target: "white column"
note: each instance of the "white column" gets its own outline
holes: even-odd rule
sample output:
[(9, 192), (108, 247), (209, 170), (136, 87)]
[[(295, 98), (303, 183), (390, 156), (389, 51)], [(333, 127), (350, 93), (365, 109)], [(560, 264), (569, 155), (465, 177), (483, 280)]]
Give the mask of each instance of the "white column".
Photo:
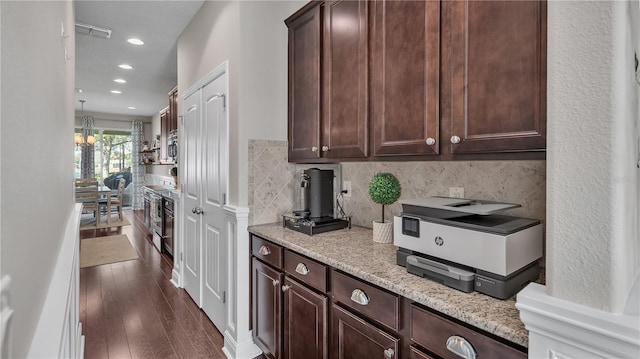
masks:
[(229, 265), (228, 277), (229, 289), (227, 312), (227, 327), (224, 333), (224, 345), (222, 349), (227, 358), (250, 359), (256, 357), (262, 353), (253, 341), (252, 332), (249, 328), (250, 316), (250, 266), (249, 262), (250, 254), (248, 224), (249, 208), (226, 205), (224, 208), (227, 215), (227, 231), (229, 240), (228, 251)]

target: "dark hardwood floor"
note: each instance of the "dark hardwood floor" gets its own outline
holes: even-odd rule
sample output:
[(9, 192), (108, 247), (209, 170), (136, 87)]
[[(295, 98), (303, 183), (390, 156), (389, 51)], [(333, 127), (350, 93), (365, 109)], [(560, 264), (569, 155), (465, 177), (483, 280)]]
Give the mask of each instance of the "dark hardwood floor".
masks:
[(204, 313), (199, 309), (186, 292), (170, 283), (172, 264), (169, 258), (159, 253), (152, 244), (150, 235), (144, 226), (141, 211), (125, 210), (125, 215), (132, 225), (105, 230), (80, 231), (80, 239), (121, 234), (126, 234), (139, 254), (139, 259), (80, 269), (80, 317), (85, 337), (85, 359), (101, 358), (226, 358), (222, 351), (223, 337)]

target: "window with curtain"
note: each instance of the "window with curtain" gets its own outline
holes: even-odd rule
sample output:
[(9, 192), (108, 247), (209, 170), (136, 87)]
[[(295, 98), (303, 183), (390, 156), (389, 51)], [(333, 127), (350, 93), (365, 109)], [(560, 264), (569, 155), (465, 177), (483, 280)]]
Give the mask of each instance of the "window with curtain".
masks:
[[(122, 131), (95, 129), (94, 134), (97, 142), (93, 145), (95, 162), (95, 174), (100, 183), (109, 176), (121, 172), (130, 172), (132, 167), (132, 136), (130, 131)], [(82, 145), (76, 146), (75, 155), (75, 178), (81, 178), (81, 171)], [(78, 128), (75, 133), (81, 133), (82, 129)]]

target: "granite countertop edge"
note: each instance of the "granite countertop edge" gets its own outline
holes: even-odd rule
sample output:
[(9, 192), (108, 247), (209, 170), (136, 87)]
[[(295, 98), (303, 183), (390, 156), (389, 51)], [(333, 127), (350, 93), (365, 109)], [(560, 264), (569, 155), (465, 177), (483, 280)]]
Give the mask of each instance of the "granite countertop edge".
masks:
[[(500, 300), (476, 292), (466, 293), (450, 288), (436, 282), (407, 273), (405, 268), (395, 264), (395, 254), (396, 247), (391, 244), (381, 244), (372, 242), (372, 230), (355, 226), (352, 230), (343, 230), (309, 236), (282, 227), (282, 223), (249, 226), (248, 231), (289, 249), (395, 293), (511, 342), (524, 347), (528, 347), (528, 333), (519, 317), (514, 298)], [(345, 237), (352, 241), (343, 241), (338, 244), (344, 247), (342, 253), (349, 252), (355, 260), (347, 260), (337, 258), (322, 247), (323, 243), (334, 246)], [(379, 268), (374, 263), (371, 267), (357, 264), (358, 250), (348, 245), (364, 247), (367, 257), (378, 258), (381, 265)]]

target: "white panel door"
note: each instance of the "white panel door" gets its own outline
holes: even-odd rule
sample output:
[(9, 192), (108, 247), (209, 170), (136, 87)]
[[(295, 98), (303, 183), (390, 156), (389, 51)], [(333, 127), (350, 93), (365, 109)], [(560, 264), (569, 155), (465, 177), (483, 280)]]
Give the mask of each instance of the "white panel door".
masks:
[(183, 221), (184, 226), (183, 271), (184, 279), (183, 284), (185, 289), (193, 299), (197, 305), (201, 307), (201, 265), (202, 261), (201, 254), (201, 216), (194, 210), (200, 207), (201, 172), (199, 166), (201, 147), (201, 92), (197, 91), (185, 99), (182, 129), (184, 145), (184, 160), (183, 167), (185, 183), (183, 190), (184, 194)]
[(202, 308), (218, 329), (222, 332), (226, 329), (226, 311), (225, 296), (227, 288), (227, 260), (226, 251), (228, 243), (228, 235), (225, 225), (225, 215), (223, 208), (226, 200), (228, 168), (228, 141), (226, 101), (227, 85), (227, 74), (223, 73), (202, 89), (202, 159), (200, 168), (202, 173), (202, 204), (203, 212), (201, 216), (203, 223), (203, 269)]

